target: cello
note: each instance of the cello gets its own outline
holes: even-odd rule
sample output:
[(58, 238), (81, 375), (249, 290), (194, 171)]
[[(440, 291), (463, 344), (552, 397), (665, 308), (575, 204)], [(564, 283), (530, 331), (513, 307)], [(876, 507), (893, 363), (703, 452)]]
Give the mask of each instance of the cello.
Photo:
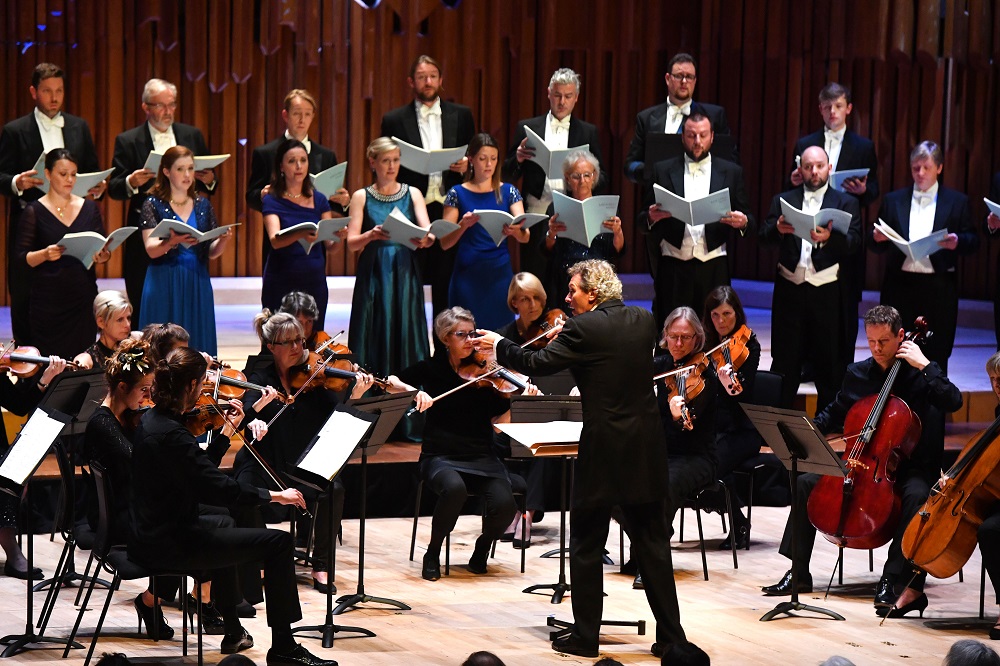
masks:
[(978, 527), (995, 511), (996, 502), (1000, 497), (1000, 417), (986, 431), (975, 436), (965, 446), (954, 464), (931, 489), (929, 498), (909, 523), (901, 544), (902, 553), (914, 566), (937, 578), (947, 578), (958, 572), (970, 558), (976, 547)]
[[(827, 540), (841, 547), (867, 549), (879, 548), (891, 539), (900, 518), (901, 498), (894, 484), (896, 471), (901, 461), (911, 455), (921, 435), (922, 427), (920, 419), (905, 402), (891, 393), (903, 360), (895, 359), (879, 393), (858, 401), (848, 411), (844, 424), (844, 440), (850, 443), (842, 456), (848, 470), (846, 477), (822, 476), (809, 497), (807, 511), (810, 521)], [(905, 340), (921, 342), (927, 335), (927, 322), (920, 316), (914, 324), (914, 330), (905, 336)]]

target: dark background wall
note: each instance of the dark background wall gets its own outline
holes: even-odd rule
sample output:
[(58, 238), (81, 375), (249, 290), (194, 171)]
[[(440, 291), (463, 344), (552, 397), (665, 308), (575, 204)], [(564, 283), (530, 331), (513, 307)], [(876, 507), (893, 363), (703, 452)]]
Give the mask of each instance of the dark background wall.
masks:
[[(795, 138), (822, 126), (815, 95), (828, 80), (838, 80), (854, 89), (852, 129), (876, 141), (883, 193), (910, 184), (907, 155), (916, 142), (930, 138), (945, 148), (944, 184), (969, 194), (977, 224), (982, 224), (990, 175), (1000, 169), (997, 111), (1000, 106), (1000, 11), (990, 0), (708, 0), (689, 2), (633, 0), (384, 0), (374, 9), (354, 0), (141, 0), (42, 0), (0, 4), (0, 120), (6, 121), (31, 111), (30, 76), (36, 62), (53, 61), (67, 70), (67, 111), (89, 120), (103, 167), (110, 167), (115, 135), (144, 121), (140, 101), (143, 82), (154, 75), (179, 85), (178, 119), (202, 128), (212, 152), (234, 154), (218, 171), (222, 183), (213, 201), (222, 222), (243, 222), (229, 251), (212, 265), (213, 275), (260, 275), (260, 215), (246, 209), (243, 198), (252, 149), (281, 132), (280, 104), (288, 89), (305, 86), (321, 100), (311, 136), (350, 162), (347, 187), (353, 190), (370, 182), (363, 149), (377, 133), (382, 113), (411, 99), (405, 78), (414, 56), (427, 52), (443, 63), (445, 97), (471, 106), (479, 128), (495, 135), (504, 146), (516, 120), (546, 111), (545, 87), (554, 68), (567, 65), (581, 73), (584, 81), (576, 114), (598, 125), (612, 192), (620, 193), (630, 246), (622, 271), (645, 272), (646, 258), (633, 224), (636, 190), (621, 174), (636, 112), (664, 100), (666, 62), (677, 51), (688, 51), (700, 59), (696, 99), (724, 105), (738, 139), (753, 208), (761, 216), (786, 177)], [(997, 280), (994, 247), (986, 243), (976, 255), (963, 259), (961, 281), (963, 297), (988, 298)], [(731, 251), (736, 277), (772, 280), (776, 256), (750, 239)], [(354, 261), (339, 247), (329, 258), (330, 274), (351, 274)], [(122, 202), (102, 203), (108, 230), (119, 227), (125, 214)], [(868, 256), (868, 288), (878, 288), (879, 260)], [(120, 276), (120, 252), (100, 273), (104, 276)]]

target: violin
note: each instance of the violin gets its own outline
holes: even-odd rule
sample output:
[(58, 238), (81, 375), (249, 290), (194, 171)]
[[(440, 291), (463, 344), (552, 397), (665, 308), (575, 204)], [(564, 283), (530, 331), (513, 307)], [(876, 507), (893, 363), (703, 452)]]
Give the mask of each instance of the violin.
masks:
[[(239, 371), (225, 366), (215, 370), (209, 370), (203, 386), (204, 391), (216, 395), (216, 384), (218, 384), (218, 396), (227, 399), (241, 399), (248, 388), (262, 392), (266, 387), (246, 381), (246, 375)], [(276, 397), (281, 403), (286, 403), (291, 399), (284, 392), (278, 391)]]
[[(6, 346), (0, 356), (0, 371), (5, 371), (17, 377), (24, 378), (34, 376), (43, 365), (48, 365), (50, 361), (49, 357), (41, 356), (38, 348), (27, 346), (14, 347), (12, 342)], [(67, 361), (67, 368), (74, 370), (81, 369), (80, 365), (73, 361)]]
[(565, 314), (562, 310), (555, 308), (548, 311), (529, 325), (521, 335), (527, 341), (521, 345), (521, 347), (536, 350), (544, 348), (550, 340), (547, 336), (548, 332), (554, 328), (561, 327), (565, 321)]
[(706, 382), (702, 374), (710, 363), (710, 358), (701, 352), (692, 357), (691, 362), (687, 365), (672, 371), (655, 376), (654, 380), (663, 379), (667, 392), (668, 401), (674, 394), (683, 397), (683, 404), (681, 408), (681, 423), (683, 430), (693, 431), (695, 415), (689, 409), (689, 403), (703, 392)]
[[(346, 390), (350, 384), (357, 379), (357, 374), (351, 361), (331, 355), (328, 360), (322, 358), (320, 353), (310, 351), (306, 361), (292, 369), (289, 375), (289, 381), (292, 388), (297, 392), (302, 390), (306, 391), (321, 387), (331, 391), (338, 392)], [(386, 378), (374, 378), (374, 383), (384, 389), (389, 385)], [(325, 363), (321, 374), (317, 376), (314, 372), (320, 363)], [(349, 353), (346, 346), (338, 345)]]
[(494, 362), (490, 363), (482, 352), (476, 351), (464, 359), (458, 369), (457, 374), (468, 383), (481, 387), (491, 387), (502, 396), (508, 396), (522, 392), (527, 388), (527, 377), (509, 370)]
[[(822, 476), (808, 499), (807, 511), (810, 521), (827, 540), (841, 547), (871, 549), (881, 547), (892, 538), (900, 518), (901, 504), (900, 492), (895, 486), (895, 474), (900, 462), (911, 455), (921, 435), (922, 427), (920, 419), (903, 400), (891, 394), (903, 360), (896, 359), (890, 369), (880, 392), (857, 401), (846, 414), (844, 425), (844, 441), (852, 441), (842, 456), (848, 470), (846, 477)], [(904, 339), (920, 343), (927, 337), (927, 322), (920, 316)]]
[(739, 395), (743, 389), (737, 373), (749, 355), (748, 343), (752, 334), (751, 330), (745, 323), (719, 345), (708, 352), (716, 368), (721, 368), (728, 365), (730, 368), (728, 372), (731, 384), (725, 388), (730, 395)]
[(227, 421), (227, 416), (231, 411), (227, 403), (218, 402), (209, 395), (203, 393), (191, 410), (182, 414), (185, 426), (196, 438), (209, 431), (213, 431), (223, 427)]

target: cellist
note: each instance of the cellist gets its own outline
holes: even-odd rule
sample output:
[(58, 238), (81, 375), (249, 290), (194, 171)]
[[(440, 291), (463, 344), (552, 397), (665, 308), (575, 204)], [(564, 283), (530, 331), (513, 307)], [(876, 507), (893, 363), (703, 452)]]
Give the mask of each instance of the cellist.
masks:
[[(977, 538), (982, 558), (994, 588), (996, 597), (1000, 604), (1000, 506), (996, 506), (994, 514), (985, 519), (978, 529)], [(986, 363), (986, 369), (994, 392), (1000, 399), (1000, 351), (990, 357)], [(993, 640), (1000, 640), (1000, 617), (989, 631), (989, 637)], [(995, 410), (996, 417), (1000, 417), (1000, 404)]]
[[(815, 417), (815, 425), (824, 434), (842, 431), (846, 415), (855, 402), (880, 391), (896, 358), (904, 361), (892, 392), (925, 422), (933, 408), (948, 413), (956, 411), (962, 406), (961, 392), (948, 379), (937, 364), (929, 360), (915, 343), (904, 340), (903, 322), (898, 312), (890, 306), (878, 305), (864, 315), (864, 324), (871, 357), (849, 365), (837, 398)], [(916, 578), (897, 597), (896, 584), (907, 584), (911, 569), (900, 549), (901, 538), (910, 520), (926, 500), (940, 468), (943, 451), (943, 433), (926, 427), (911, 457), (901, 463), (897, 471), (896, 486), (901, 491), (902, 501), (900, 521), (890, 545), (882, 576), (876, 587), (874, 603), (878, 614), (899, 617), (913, 610), (922, 611), (928, 603), (923, 590), (924, 575)], [(801, 474), (798, 479), (799, 524), (795, 526), (797, 559), (791, 565), (797, 569), (799, 592), (812, 592), (812, 583), (809, 566), (816, 531), (809, 521), (806, 508), (809, 496), (821, 476), (814, 474)], [(764, 594), (770, 596), (790, 595), (792, 591), (792, 572), (790, 568), (778, 583), (761, 588)], [(779, 553), (791, 558), (793, 526), (789, 517), (779, 549)], [(894, 603), (899, 607), (890, 612)]]

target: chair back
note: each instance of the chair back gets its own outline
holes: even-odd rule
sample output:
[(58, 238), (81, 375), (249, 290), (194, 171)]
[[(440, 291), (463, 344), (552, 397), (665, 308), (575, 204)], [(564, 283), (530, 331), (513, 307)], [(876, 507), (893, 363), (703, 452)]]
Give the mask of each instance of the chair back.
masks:
[(750, 400), (751, 404), (778, 408), (782, 407), (781, 403), (782, 397), (783, 375), (772, 371), (758, 370), (754, 379), (753, 394)]
[(65, 538), (69, 538), (75, 524), (75, 508), (73, 502), (75, 496), (74, 487), (75, 480), (74, 467), (70, 461), (69, 453), (61, 444), (57, 443), (50, 447), (56, 458), (60, 475), (60, 492), (59, 503), (57, 508), (55, 528), (61, 532)]
[(106, 557), (111, 548), (111, 510), (113, 500), (112, 489), (104, 468), (98, 462), (91, 462), (90, 467), (96, 491), (98, 511), (98, 520), (93, 551), (95, 557), (102, 559)]

